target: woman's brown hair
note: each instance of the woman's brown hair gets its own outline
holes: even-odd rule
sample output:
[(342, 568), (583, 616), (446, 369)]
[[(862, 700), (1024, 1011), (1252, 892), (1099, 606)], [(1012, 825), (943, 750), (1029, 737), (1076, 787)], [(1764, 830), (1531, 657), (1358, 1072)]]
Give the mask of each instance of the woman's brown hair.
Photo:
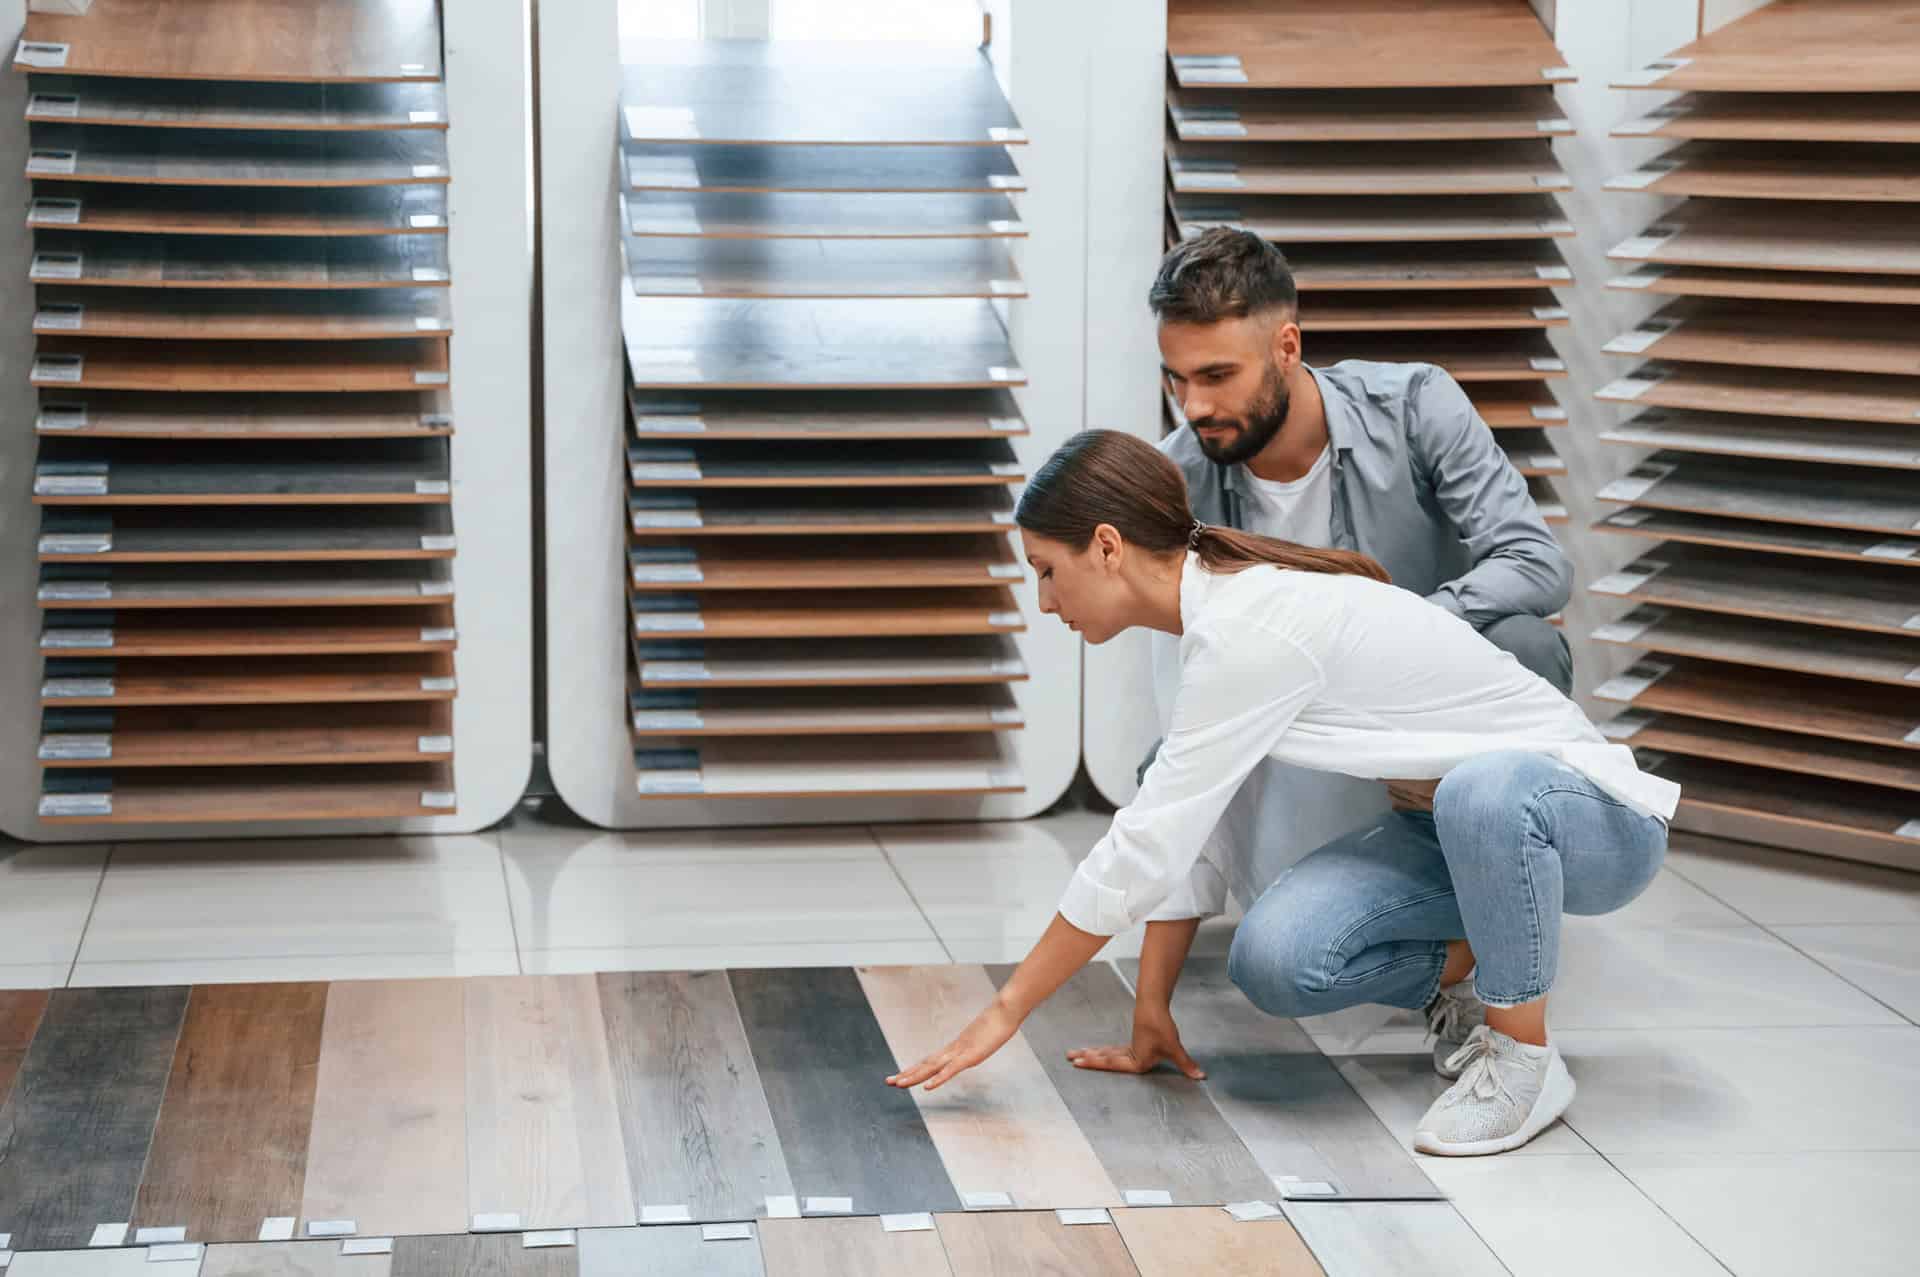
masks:
[(1125, 541), (1156, 555), (1192, 548), (1207, 571), (1224, 575), (1260, 565), (1327, 574), (1351, 574), (1389, 583), (1387, 571), (1370, 556), (1338, 549), (1318, 549), (1241, 531), (1198, 524), (1190, 511), (1184, 478), (1175, 463), (1140, 438), (1114, 430), (1088, 430), (1071, 437), (1031, 477), (1017, 509), (1016, 522), (1022, 529), (1084, 551), (1100, 524), (1112, 525)]

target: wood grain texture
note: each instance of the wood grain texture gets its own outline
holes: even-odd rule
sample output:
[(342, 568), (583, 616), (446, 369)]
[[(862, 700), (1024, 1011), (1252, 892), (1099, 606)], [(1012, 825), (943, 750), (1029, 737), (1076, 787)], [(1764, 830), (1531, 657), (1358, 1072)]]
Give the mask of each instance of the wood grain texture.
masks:
[[(1026, 569), (1015, 561), (1010, 542), (1003, 536), (954, 536), (937, 538), (892, 537), (854, 544), (817, 538), (731, 538), (708, 541), (692, 538), (641, 543), (630, 554), (629, 575), (636, 589), (664, 580), (687, 590), (916, 588), (958, 586), (989, 586), (1026, 576)], [(700, 572), (698, 582), (684, 579), (689, 562)]]
[(1659, 360), (1878, 374), (1908, 377), (1920, 376), (1920, 356), (1911, 349), (1912, 309), (1906, 307), (1685, 299), (1670, 304), (1644, 323), (1674, 325), (1639, 354)]
[(1661, 712), (1634, 731), (1630, 739), (1636, 748), (1892, 789), (1920, 793), (1920, 767), (1911, 752)]
[(1911, 636), (1907, 621), (1917, 613), (1909, 569), (1832, 563), (1802, 563), (1776, 556), (1668, 543), (1646, 557), (1669, 566), (1622, 597), (1631, 601), (1835, 628)]
[[(860, 737), (752, 738), (646, 738), (636, 742), (636, 765), (655, 769), (656, 751), (666, 751), (676, 767), (690, 752), (699, 772), (700, 788), (696, 791), (640, 787), (641, 798), (664, 799), (695, 797), (772, 797), (1019, 793), (1025, 786), (1008, 750), (988, 733)], [(780, 1128), (797, 1187), (808, 1192), (785, 1127)], [(881, 1077), (896, 1071), (888, 1065)]]
[(1920, 470), (1920, 450), (1914, 449), (1912, 429), (1883, 423), (1820, 423), (1755, 417), (1655, 410), (1638, 414), (1599, 433), (1603, 442), (1684, 452), (1789, 461), (1803, 465), (1858, 465), (1894, 470)]
[(302, 1197), (327, 994), (325, 983), (200, 986), (191, 994), (132, 1221), (134, 1228), (183, 1226), (192, 1241), (242, 1241), (257, 1237), (264, 1218), (298, 1215)]
[(1906, 148), (1888, 144), (1772, 143), (1759, 150), (1738, 142), (1689, 141), (1662, 156), (1660, 160), (1678, 165), (1646, 186), (1634, 188), (1645, 194), (1743, 199), (1854, 202), (1920, 202), (1920, 173), (1915, 172)]
[(1138, 1273), (1119, 1232), (1112, 1224), (1064, 1226), (1052, 1212), (993, 1212), (937, 1215), (936, 1226), (955, 1277), (1134, 1277)]
[[(191, 83), (33, 75), (27, 119), (54, 120), (81, 125), (112, 125), (128, 128), (270, 130), (279, 132), (417, 130), (446, 131), (446, 95), (438, 84), (309, 85), (257, 83)], [(74, 99), (68, 115), (65, 103), (42, 104), (42, 94)]]
[(363, 1234), (464, 1230), (468, 1225), (464, 1004), (461, 985), (451, 980), (336, 982), (328, 991), (310, 1148), (300, 1215), (303, 1221), (352, 1219)]
[(639, 1206), (685, 1204), (695, 1220), (740, 1220), (762, 1215), (768, 1195), (791, 1196), (794, 1190), (728, 981), (723, 971), (601, 974), (599, 991), (631, 1182)]
[(1540, 289), (1528, 291), (1488, 291), (1463, 295), (1452, 293), (1375, 291), (1314, 297), (1301, 312), (1301, 320), (1316, 332), (1427, 331), (1470, 330), (1534, 330), (1568, 326), (1568, 321), (1551, 292)]
[(744, 640), (689, 650), (676, 644), (635, 643), (635, 669), (644, 688), (685, 687), (689, 664), (700, 667), (699, 684), (702, 688), (842, 687), (1011, 682), (1027, 678), (1026, 668), (1010, 640), (1002, 638), (875, 640), (836, 640), (823, 644)]
[(1608, 280), (1607, 287), (1614, 291), (1642, 291), (1658, 296), (1704, 297), (1883, 306), (1920, 304), (1920, 281), (1909, 275), (1842, 274), (1805, 271), (1758, 271), (1696, 267), (1659, 267)]
[(36, 237), (36, 252), (77, 254), (79, 277), (60, 281), (69, 288), (254, 289), (293, 290), (446, 287), (450, 278), (445, 236), (399, 235), (305, 238), (196, 234), (193, 238), (134, 234), (61, 235), (42, 232)]
[(162, 659), (107, 661), (101, 673), (100, 662), (49, 657), (45, 672), (47, 682), (105, 677), (111, 682), (111, 695), (75, 697), (68, 686), (53, 696), (43, 683), (41, 704), (77, 707), (349, 703), (367, 701), (452, 700), (455, 691), (438, 685), (455, 677), (451, 655), (442, 651), (370, 656), (291, 656), (274, 659), (232, 658), (215, 662)]
[(419, 1236), (396, 1238), (391, 1267), (392, 1277), (445, 1277), (456, 1273), (464, 1277), (573, 1277), (579, 1272), (577, 1251), (572, 1247), (525, 1248), (518, 1233), (456, 1236)]
[(1311, 305), (1333, 292), (1510, 290), (1568, 283), (1560, 273), (1569, 269), (1559, 246), (1546, 238), (1498, 243), (1442, 243), (1407, 246), (1364, 243), (1309, 243), (1287, 250), (1297, 287)]
[(873, 1218), (830, 1219), (821, 1218), (801, 1220), (782, 1219), (763, 1222), (759, 1227), (766, 1277), (893, 1277), (903, 1273), (940, 1277), (953, 1274), (939, 1233), (931, 1231), (889, 1233)]
[(271, 188), (118, 187), (107, 185), (64, 185), (42, 181), (35, 184), (36, 197), (77, 202), (77, 222), (54, 224), (29, 211), (29, 225), (55, 225), (84, 244), (102, 235), (144, 236), (186, 234), (257, 238), (308, 237), (325, 239), (400, 236), (445, 240), (448, 225), (446, 187), (435, 185), (286, 190)]
[[(43, 564), (40, 602), (72, 610), (135, 608), (195, 609), (213, 608), (414, 606), (429, 597), (428, 590), (447, 583), (443, 565), (373, 562), (353, 565), (289, 564), (271, 570), (250, 564), (140, 564), (99, 566)], [(60, 582), (107, 582), (110, 591), (106, 597), (68, 598), (61, 591)]]
[[(1413, 196), (1535, 194), (1553, 182), (1567, 182), (1546, 141), (1518, 142), (1426, 142), (1400, 145), (1386, 143), (1357, 147), (1344, 143), (1314, 142), (1264, 144), (1172, 142), (1167, 145), (1172, 188), (1184, 194), (1211, 193), (1294, 196)], [(1218, 176), (1210, 169), (1223, 164), (1232, 176)]]
[[(450, 512), (445, 506), (400, 505), (362, 507), (348, 515), (297, 508), (219, 506), (176, 508), (157, 505), (99, 511), (53, 507), (42, 511), (39, 562), (131, 562), (350, 561), (452, 558), (452, 543), (434, 539), (452, 536)], [(47, 539), (101, 533), (111, 536), (110, 548), (71, 550), (73, 543)]]
[(74, 171), (61, 173), (66, 182), (182, 186), (311, 188), (449, 183), (445, 137), (437, 132), (241, 133), (213, 130), (131, 130), (120, 127), (35, 125), (34, 146), (74, 152)]
[(41, 990), (0, 990), (0, 1105), (4, 1105), (35, 1033), (43, 1017), (49, 994)]
[(1004, 440), (901, 441), (883, 450), (852, 444), (711, 441), (692, 444), (663, 444), (640, 437), (628, 445), (629, 481), (634, 488), (709, 488), (780, 487), (814, 489), (837, 487), (1011, 486), (1024, 476), (1012, 447)]
[(1248, 142), (1478, 140), (1544, 137), (1561, 130), (1540, 127), (1544, 123), (1563, 118), (1550, 85), (1543, 80), (1532, 87), (1493, 89), (1390, 89), (1335, 93), (1320, 91), (1238, 91), (1230, 88), (1169, 90), (1168, 102), (1174, 135), (1183, 140), (1202, 140), (1209, 136), (1204, 123), (1224, 118), (1240, 125)]
[[(1910, 425), (1920, 414), (1920, 378), (1757, 368), (1721, 368), (1710, 365), (1651, 364), (1636, 369), (1635, 378), (1660, 378), (1632, 399), (1647, 406), (1692, 409), (1715, 413), (1747, 414)], [(1604, 387), (1597, 397), (1620, 402), (1622, 396)]]
[[(1481, 337), (1451, 333), (1438, 336), (1397, 333), (1335, 333), (1309, 338), (1303, 345), (1316, 367), (1351, 359), (1385, 362), (1430, 362), (1442, 367), (1459, 382), (1546, 380), (1566, 378), (1565, 366), (1544, 333), (1503, 333)], [(1552, 361), (1542, 366), (1534, 361)]]
[(867, 240), (965, 238), (1017, 239), (1029, 234), (1013, 202), (1006, 195), (956, 194), (921, 194), (903, 202), (894, 194), (794, 192), (758, 193), (630, 192), (625, 196), (626, 226), (635, 238), (780, 239)]
[(640, 297), (833, 298), (962, 297), (1027, 296), (1027, 288), (1009, 252), (995, 240), (981, 238), (862, 241), (819, 239), (706, 239), (628, 238), (623, 245), (624, 262), (635, 293)]
[(641, 1273), (649, 1277), (765, 1277), (759, 1240), (705, 1242), (700, 1227), (647, 1226), (627, 1229), (593, 1229), (578, 1234), (579, 1277), (631, 1277)]
[(1870, 93), (1718, 93), (1685, 93), (1662, 106), (1648, 121), (1655, 126), (1648, 133), (1637, 127), (1624, 134), (1617, 125), (1613, 136), (1718, 139), (1722, 140), (1910, 143), (1920, 140), (1920, 105), (1910, 95)]
[(1449, 1203), (1411, 1204), (1318, 1202), (1291, 1205), (1287, 1216), (1316, 1256), (1327, 1277), (1422, 1277), (1443, 1272), (1453, 1277), (1501, 1277), (1510, 1271)]
[(643, 439), (818, 441), (1014, 438), (1028, 432), (1013, 396), (1003, 390), (904, 392), (889, 394), (881, 404), (863, 392), (711, 392), (694, 395), (635, 393), (630, 400), (631, 430)]
[(438, 396), (416, 392), (377, 394), (240, 396), (215, 394), (193, 395), (170, 392), (47, 392), (36, 428), (43, 437), (209, 440), (289, 440), (327, 438), (373, 439), (441, 437), (453, 433), (452, 415), (439, 411)]
[(351, 292), (278, 294), (131, 290), (61, 290), (42, 288), (38, 294), (37, 333), (65, 331), (85, 336), (186, 340), (295, 341), (415, 338), (423, 331), (452, 332), (451, 310), (447, 290), (363, 290)]
[(204, 611), (195, 613), (133, 612), (113, 618), (110, 643), (61, 641), (63, 628), (99, 629), (94, 614), (48, 611), (41, 647), (51, 654), (79, 657), (274, 657), (360, 653), (451, 652), (457, 644), (450, 606), (432, 605), (408, 610), (385, 610), (370, 617), (332, 610), (305, 611), (291, 610), (272, 613)]
[[(1274, 1191), (1270, 1180), (1198, 1084), (1167, 1068), (1139, 1077), (1079, 1069), (1066, 1060), (1068, 1050), (1127, 1039), (1132, 1022), (1134, 998), (1109, 963), (1097, 962), (1082, 969), (1027, 1018), (1022, 1030), (1084, 1136), (1120, 1190), (1165, 1189), (1179, 1205), (1219, 1205), (1226, 1202), (1263, 1199)], [(995, 985), (1004, 986), (1014, 967), (989, 967)]]
[[(1820, 484), (1810, 485), (1805, 467), (1795, 462), (1693, 457), (1683, 453), (1659, 452), (1648, 458), (1645, 464), (1672, 467), (1671, 471), (1631, 499), (1635, 505), (1727, 517), (1884, 533), (1906, 533), (1920, 525), (1920, 494), (1904, 476), (1862, 468), (1831, 466), (1819, 470)], [(1604, 487), (1599, 500), (1619, 503), (1621, 496), (1607, 496)]]
[[(816, 591), (756, 591), (738, 596), (727, 592), (696, 597), (700, 633), (712, 639), (951, 635), (1018, 632), (1026, 626), (1009, 590), (995, 587), (987, 589)], [(644, 637), (687, 632), (690, 613), (676, 603), (680, 596), (630, 595), (635, 634)]]
[[(244, 767), (405, 763), (451, 755), (451, 707), (441, 702), (412, 703), (371, 703), (336, 706), (274, 705), (130, 708), (111, 712), (97, 730), (111, 737), (111, 761), (42, 759), (48, 769), (107, 765), (115, 768)], [(47, 710), (42, 733), (42, 753), (58, 752), (57, 738), (70, 732), (91, 733), (99, 711), (74, 711), (80, 718), (69, 718), (63, 710)]]
[(1920, 91), (1920, 24), (1906, 7), (1874, 0), (1781, 0), (1679, 48), (1673, 56), (1688, 58), (1691, 63), (1647, 86), (1661, 90), (1776, 91), (1801, 95), (1820, 92), (1860, 93)]
[(1141, 1277), (1188, 1277), (1197, 1271), (1213, 1277), (1323, 1277), (1323, 1270), (1291, 1224), (1281, 1218), (1242, 1225), (1223, 1210), (1206, 1208), (1126, 1209), (1113, 1212), (1114, 1222)]
[(78, 382), (43, 377), (37, 361), (33, 385), (65, 389), (255, 392), (338, 392), (403, 391), (423, 387), (422, 374), (442, 379), (431, 384), (444, 386), (450, 376), (445, 339), (278, 343), (254, 342), (169, 342), (163, 346), (140, 341), (52, 339), (42, 337), (35, 358), (79, 355), (85, 359)]
[(375, 504), (447, 504), (448, 493), (421, 490), (423, 485), (444, 485), (451, 479), (448, 444), (430, 439), (384, 441), (288, 441), (237, 453), (227, 445), (181, 441), (160, 444), (132, 441), (43, 439), (38, 454), (36, 476), (55, 481), (71, 465), (99, 466), (107, 492), (98, 498), (43, 492), (36, 497), (39, 504), (135, 504), (145, 506), (181, 504), (329, 504), (362, 500)]
[[(913, 1098), (883, 1083), (899, 1067), (853, 970), (840, 968), (733, 971), (729, 977), (796, 1192), (804, 1196), (851, 1196), (855, 1211), (881, 1213), (957, 1209), (960, 1202)], [(774, 1260), (782, 1245), (762, 1229), (770, 1274), (784, 1270)], [(768, 1221), (774, 1233), (796, 1226), (784, 1221)], [(797, 1237), (787, 1247), (800, 1249)]]
[(465, 982), (468, 1101), (468, 1195), (474, 1214), (516, 1212), (528, 1228), (622, 1226), (637, 1222), (597, 983), (592, 976), (484, 978)]
[(189, 996), (184, 986), (134, 989), (60, 990), (51, 994), (43, 1018), (0, 1115), (0, 1231), (10, 1232), (16, 1251), (86, 1247), (97, 1224), (130, 1219)]
[(857, 491), (787, 488), (777, 494), (713, 488), (697, 492), (637, 491), (629, 498), (629, 522), (634, 538), (753, 536), (810, 536), (830, 534), (912, 535), (935, 533), (1004, 534), (1012, 519), (1008, 483), (945, 486), (937, 491), (862, 486)]
[[(1118, 1205), (1121, 1197), (1028, 1042), (1017, 1036), (992, 1057), (930, 1094), (921, 1088), (911, 1092), (953, 1182), (964, 1198), (968, 1192), (1008, 1192), (1017, 1205), (1030, 1209)], [(895, 1058), (903, 1068), (941, 1049), (995, 998), (995, 987), (983, 969), (974, 965), (945, 967), (862, 967), (857, 974)]]
[[(41, 816), (44, 823), (82, 825), (199, 824), (218, 821), (263, 823), (314, 820), (392, 820), (449, 814), (447, 808), (423, 803), (423, 794), (453, 791), (452, 769), (443, 763), (400, 766), (209, 769), (159, 768), (121, 773), (60, 772), (48, 774), (43, 781), (48, 790), (58, 780), (71, 778), (92, 792), (110, 793), (113, 807), (107, 815)], [(339, 1214), (322, 1214), (317, 1218), (341, 1218)]]
[(1781, 670), (1887, 684), (1909, 689), (1918, 679), (1908, 677), (1920, 668), (1911, 638), (1850, 632), (1694, 611), (1649, 607), (1636, 609), (1622, 618), (1621, 628), (1603, 627), (1589, 636), (1600, 642), (1629, 645), (1655, 652), (1727, 662), (1767, 670)]
[(1865, 683), (1777, 672), (1760, 677), (1741, 667), (1683, 658), (1669, 663), (1672, 669), (1638, 694), (1625, 698), (1612, 694), (1596, 697), (1646, 710), (1868, 744), (1898, 751), (1920, 752), (1920, 740), (1906, 739), (1920, 724), (1920, 689), (1894, 690)]
[(1458, 197), (1439, 202), (1430, 199), (1397, 197), (1294, 197), (1171, 194), (1170, 208), (1184, 238), (1192, 238), (1219, 221), (1236, 222), (1284, 247), (1292, 263), (1299, 245), (1351, 243), (1403, 244), (1409, 240), (1440, 242), (1528, 240), (1569, 236), (1573, 233), (1559, 204), (1549, 195)]
[(996, 688), (959, 687), (908, 691), (891, 688), (704, 689), (697, 693), (658, 693), (636, 688), (629, 697), (632, 732), (636, 740), (648, 736), (816, 736), (1010, 731), (1025, 724), (1011, 696)]
[(771, 193), (804, 192), (927, 194), (935, 193), (993, 194), (1025, 188), (1015, 163), (1005, 150), (985, 147), (861, 146), (723, 146), (672, 144), (628, 144), (620, 153), (626, 189), (636, 191), (698, 191), (716, 193)]
[(1657, 241), (1624, 255), (1617, 246), (1608, 254), (1619, 260), (1644, 261), (1667, 265), (1751, 270), (1912, 275), (1920, 273), (1920, 230), (1907, 210), (1868, 204), (1847, 211), (1845, 218), (1835, 218), (1830, 207), (1821, 203), (1732, 201), (1705, 199), (1690, 201), (1660, 216), (1641, 234)]
[(1797, 829), (1841, 833), (1878, 841), (1892, 848), (1911, 849), (1911, 839), (1897, 832), (1912, 818), (1914, 802), (1904, 791), (1721, 762), (1670, 755), (1661, 760), (1649, 752), (1652, 773), (1682, 785), (1682, 818), (1697, 812), (1761, 816)]
[(1645, 508), (1630, 508), (1611, 514), (1593, 525), (1595, 531), (1642, 538), (1818, 558), (1918, 567), (1920, 561), (1886, 556), (1890, 550), (1920, 549), (1920, 543), (1888, 538), (1882, 534), (1769, 521)]
[(342, 1244), (336, 1240), (218, 1245), (208, 1247), (198, 1277), (390, 1277), (392, 1255), (351, 1256), (342, 1254)]

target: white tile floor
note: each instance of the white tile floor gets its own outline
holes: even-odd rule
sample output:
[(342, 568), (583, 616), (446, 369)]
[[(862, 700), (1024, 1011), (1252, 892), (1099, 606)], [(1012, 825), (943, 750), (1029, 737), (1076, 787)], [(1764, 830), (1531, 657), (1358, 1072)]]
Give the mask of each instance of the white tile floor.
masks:
[[(1421, 1159), (1467, 1225), (1448, 1244), (1486, 1248), (1513, 1274), (1912, 1272), (1920, 1234), (1920, 876), (1678, 836), (1666, 870), (1642, 898), (1617, 915), (1568, 923), (1554, 1021), (1581, 1090), (1567, 1121), (1516, 1156), (1468, 1161)], [(1017, 960), (1047, 923), (1060, 886), (1106, 825), (1097, 813), (1069, 812), (1025, 823), (614, 835), (524, 813), (499, 830), (472, 837), (0, 848), (0, 987), (393, 977), (658, 968)], [(1401, 1136), (1439, 1088), (1413, 1017), (1363, 1007), (1307, 1026), (1387, 1125)], [(1203, 931), (1202, 949), (1223, 952), (1233, 924), (1222, 919)]]

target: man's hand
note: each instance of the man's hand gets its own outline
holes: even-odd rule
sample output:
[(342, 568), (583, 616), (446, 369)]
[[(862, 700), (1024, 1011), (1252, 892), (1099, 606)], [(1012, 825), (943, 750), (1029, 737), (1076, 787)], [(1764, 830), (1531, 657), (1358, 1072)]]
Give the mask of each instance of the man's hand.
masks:
[(1086, 1048), (1069, 1051), (1067, 1057), (1077, 1068), (1138, 1074), (1150, 1072), (1163, 1062), (1170, 1062), (1192, 1080), (1202, 1080), (1206, 1074), (1184, 1049), (1174, 1022), (1170, 1015), (1136, 1016), (1132, 1041), (1129, 1045)]
[(934, 1091), (959, 1073), (986, 1060), (1008, 1041), (1020, 1027), (1020, 1017), (996, 1001), (972, 1021), (953, 1042), (911, 1067), (886, 1079), (888, 1084), (898, 1088), (909, 1089), (924, 1082), (926, 1091)]

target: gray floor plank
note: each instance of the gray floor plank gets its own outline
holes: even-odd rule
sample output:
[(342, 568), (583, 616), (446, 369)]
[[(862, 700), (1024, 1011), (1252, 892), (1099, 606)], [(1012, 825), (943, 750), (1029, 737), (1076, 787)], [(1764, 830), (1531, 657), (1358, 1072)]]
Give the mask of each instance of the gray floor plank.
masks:
[(1329, 1277), (1482, 1277), (1502, 1277), (1510, 1271), (1449, 1203), (1322, 1203), (1287, 1203), (1287, 1214)]
[(579, 1277), (630, 1277), (641, 1273), (649, 1277), (762, 1277), (765, 1271), (758, 1240), (705, 1241), (700, 1226), (656, 1226), (635, 1228), (582, 1230), (578, 1235)]

